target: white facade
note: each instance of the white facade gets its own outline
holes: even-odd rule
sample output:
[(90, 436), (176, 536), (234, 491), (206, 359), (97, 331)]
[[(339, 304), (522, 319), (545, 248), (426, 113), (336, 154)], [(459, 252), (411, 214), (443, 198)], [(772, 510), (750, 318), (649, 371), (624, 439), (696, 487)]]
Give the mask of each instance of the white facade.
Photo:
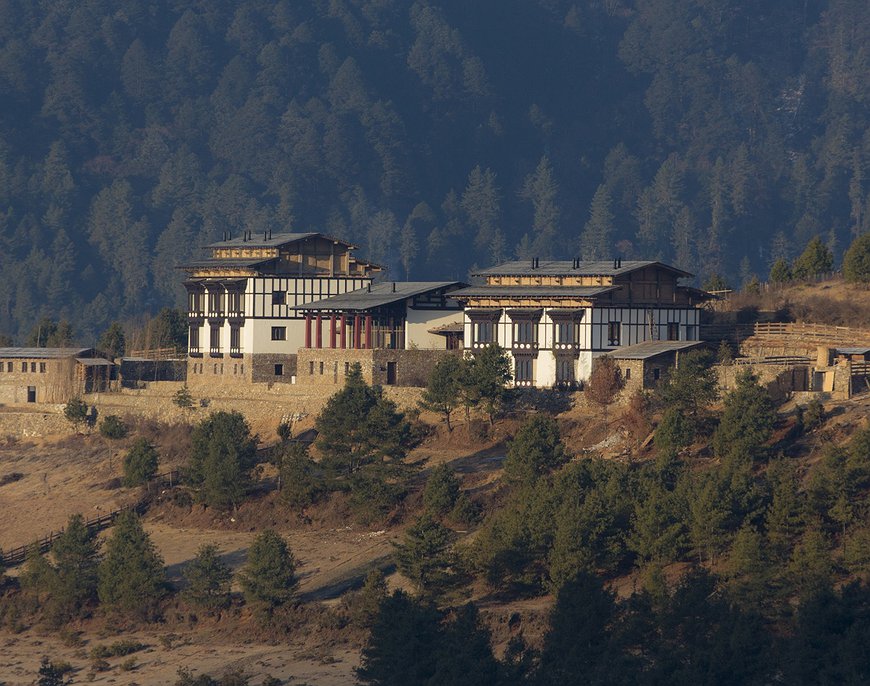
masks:
[[(305, 317), (292, 307), (362, 288), (371, 283), (371, 278), (357, 277), (285, 277), (257, 276), (241, 280), (211, 281), (202, 292), (189, 294), (189, 353), (194, 354), (293, 354), (304, 345), (305, 331)], [(238, 338), (234, 340), (234, 329), (238, 329)]]
[(651, 340), (673, 340), (692, 341), (699, 340), (699, 309), (692, 307), (603, 307), (594, 306), (567, 311), (561, 308), (542, 308), (536, 311), (505, 308), (488, 312), (476, 312), (473, 308), (466, 310), (464, 318), (464, 346), (471, 351), (495, 343), (503, 347), (512, 361), (515, 385), (545, 387), (585, 382), (591, 374), (593, 358), (621, 347)]

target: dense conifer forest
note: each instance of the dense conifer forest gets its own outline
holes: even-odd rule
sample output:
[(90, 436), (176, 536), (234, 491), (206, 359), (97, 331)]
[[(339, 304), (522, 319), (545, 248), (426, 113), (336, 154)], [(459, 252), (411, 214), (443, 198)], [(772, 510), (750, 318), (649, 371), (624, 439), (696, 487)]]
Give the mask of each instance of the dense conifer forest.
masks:
[(317, 230), (354, 240), (368, 258), (386, 264), (394, 278), (466, 278), (469, 268), (516, 256), (663, 258), (698, 273), (702, 281), (718, 273), (734, 284), (767, 273), (777, 258), (792, 258), (816, 235), (832, 249), (837, 264), (850, 241), (868, 227), (870, 16), (863, 0), (477, 0), (338, 0), (214, 2), (195, 0), (40, 2), (1, 0), (0, 22), (0, 332), (21, 342), (40, 316), (71, 320), (80, 339), (89, 341), (115, 318), (129, 319), (181, 302), (178, 265), (227, 231)]

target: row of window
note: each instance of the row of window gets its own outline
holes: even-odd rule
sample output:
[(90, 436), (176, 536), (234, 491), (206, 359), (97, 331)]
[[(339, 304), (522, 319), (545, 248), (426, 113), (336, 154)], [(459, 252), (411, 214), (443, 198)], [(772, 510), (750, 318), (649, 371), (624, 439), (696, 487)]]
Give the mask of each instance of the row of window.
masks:
[[(209, 351), (213, 354), (219, 354), (222, 352), (221, 345), (221, 326), (215, 325), (210, 327), (209, 338)], [(241, 325), (230, 325), (230, 354), (242, 354), (241, 337)], [(189, 342), (189, 351), (192, 353), (200, 353), (200, 332), (199, 327), (193, 326), (190, 327)]]
[[(22, 361), (20, 364), (20, 370), (23, 374), (28, 372), (32, 373), (45, 373), (47, 369), (47, 366), (45, 362), (30, 362)], [(0, 362), (0, 372), (6, 371), (8, 373), (14, 372), (15, 368), (15, 363), (11, 361), (7, 361), (4, 368), (3, 362)]]
[[(235, 363), (232, 367), (232, 375), (244, 375), (244, 363)], [(224, 363), (213, 363), (213, 375), (220, 375), (224, 374)], [(197, 374), (204, 374), (204, 368), (203, 363), (194, 363), (192, 366), (192, 373)]]
[[(532, 320), (520, 320), (512, 323), (512, 336), (514, 344), (532, 344), (537, 343), (538, 323)], [(554, 344), (577, 344), (580, 340), (580, 324), (576, 322), (555, 322), (554, 327)], [(479, 320), (472, 323), (473, 343), (491, 343), (495, 341), (495, 330), (496, 322), (489, 320)], [(621, 346), (622, 321), (610, 321), (607, 325), (607, 334), (608, 346)], [(667, 340), (680, 340), (680, 322), (667, 322)], [(686, 340), (695, 340), (694, 326), (686, 324)]]

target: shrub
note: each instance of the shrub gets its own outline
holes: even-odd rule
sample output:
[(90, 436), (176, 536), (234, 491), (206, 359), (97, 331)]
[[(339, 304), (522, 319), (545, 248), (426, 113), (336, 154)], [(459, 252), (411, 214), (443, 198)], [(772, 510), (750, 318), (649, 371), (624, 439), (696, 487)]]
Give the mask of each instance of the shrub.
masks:
[(351, 621), (359, 626), (367, 628), (371, 626), (378, 614), (379, 608), (381, 603), (387, 595), (387, 585), (383, 573), (379, 570), (372, 570), (367, 574), (363, 587), (349, 596), (347, 603)]
[(194, 400), (187, 385), (183, 385), (173, 396), (172, 402), (178, 407), (184, 410), (191, 410), (194, 406)]
[(527, 419), (522, 425), (511, 443), (504, 463), (505, 477), (510, 483), (527, 485), (532, 484), (540, 477), (550, 472), (565, 463), (568, 458), (565, 452), (558, 427), (555, 420), (548, 415), (537, 413)]
[(71, 398), (66, 404), (64, 408), (64, 416), (73, 426), (77, 432), (80, 428), (87, 420), (88, 414), (88, 405), (79, 398)]
[(100, 435), (106, 438), (113, 439), (121, 439), (127, 436), (128, 432), (128, 428), (124, 422), (116, 415), (107, 415), (102, 421), (99, 426)]
[(157, 473), (158, 463), (158, 454), (155, 448), (144, 438), (138, 438), (124, 458), (123, 467), (124, 471), (123, 484), (128, 487), (134, 487), (147, 482)]

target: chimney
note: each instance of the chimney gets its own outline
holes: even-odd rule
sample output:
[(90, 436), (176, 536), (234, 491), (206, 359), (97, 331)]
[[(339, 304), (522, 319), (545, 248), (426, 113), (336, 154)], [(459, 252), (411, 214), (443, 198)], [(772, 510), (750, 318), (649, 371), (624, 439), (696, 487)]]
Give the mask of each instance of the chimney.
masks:
[(243, 231), (243, 242), (247, 242), (247, 231)]
[(367, 292), (370, 293), (371, 293), (371, 283), (367, 284)]
[(617, 267), (618, 262), (616, 258), (614, 258), (613, 263), (613, 268), (614, 270), (618, 268)]
[(531, 269), (535, 269), (535, 259), (531, 257), (530, 264)]
[(617, 260), (617, 268), (621, 268), (621, 257), (618, 257)]
[(396, 282), (392, 282), (392, 292), (395, 293), (396, 291)]
[(270, 241), (272, 238), (272, 229), (270, 228), (268, 232), (268, 235)]
[(268, 240), (268, 232), (266, 231), (264, 231), (264, 242)]

